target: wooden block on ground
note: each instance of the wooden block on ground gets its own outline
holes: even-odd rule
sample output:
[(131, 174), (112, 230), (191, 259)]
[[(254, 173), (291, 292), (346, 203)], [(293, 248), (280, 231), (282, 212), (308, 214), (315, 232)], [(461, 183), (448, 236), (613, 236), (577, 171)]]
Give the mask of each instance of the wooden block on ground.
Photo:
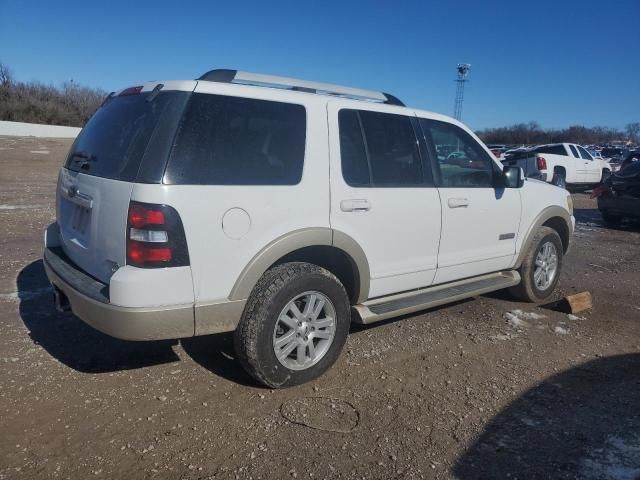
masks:
[(577, 294), (573, 295), (566, 296), (565, 299), (569, 307), (569, 313), (574, 314), (587, 310), (592, 308), (592, 298), (590, 292), (582, 292)]

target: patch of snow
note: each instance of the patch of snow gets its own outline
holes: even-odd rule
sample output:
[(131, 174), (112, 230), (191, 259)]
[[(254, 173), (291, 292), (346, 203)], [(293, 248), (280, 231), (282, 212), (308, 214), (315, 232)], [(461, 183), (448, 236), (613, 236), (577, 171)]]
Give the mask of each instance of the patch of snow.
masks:
[(51, 153), (47, 150), (38, 150), (34, 151), (30, 151), (30, 153), (35, 154), (46, 154), (44, 155)]
[(530, 325), (526, 321), (521, 319), (519, 316), (512, 312), (506, 312), (503, 317), (507, 320), (508, 323), (511, 327), (516, 328), (528, 327)]
[(557, 326), (553, 329), (556, 334), (565, 335), (569, 333), (569, 330), (561, 326)]
[(533, 312), (525, 312), (521, 310), (517, 309), (516, 310), (512, 310), (511, 313), (521, 318), (529, 320), (537, 320), (546, 318), (546, 315), (540, 314)]
[(27, 209), (37, 209), (46, 208), (46, 206), (42, 205), (11, 205), (4, 204), (0, 205), (0, 210), (8, 210)]
[(23, 301), (29, 301), (33, 299), (52, 292), (52, 287), (44, 287), (38, 289), (27, 291), (20, 292), (4, 293), (0, 294), (0, 301), (4, 300), (9, 301), (16, 301), (14, 302)]
[(618, 480), (637, 480), (640, 476), (640, 435), (636, 434), (631, 438), (625, 438), (618, 436), (609, 436), (606, 440), (602, 448), (593, 449), (588, 453), (588, 457), (581, 461), (581, 478), (589, 479)]
[(571, 314), (568, 314), (567, 317), (568, 319), (573, 321), (584, 320), (586, 319), (586, 317), (582, 317)]

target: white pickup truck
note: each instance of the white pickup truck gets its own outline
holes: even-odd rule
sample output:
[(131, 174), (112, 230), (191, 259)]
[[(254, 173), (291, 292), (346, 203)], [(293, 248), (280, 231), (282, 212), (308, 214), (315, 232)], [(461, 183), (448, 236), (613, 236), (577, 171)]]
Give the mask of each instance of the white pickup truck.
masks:
[(567, 184), (576, 185), (594, 185), (603, 181), (610, 175), (612, 168), (608, 162), (600, 158), (595, 158), (582, 146), (570, 143), (559, 143), (555, 144), (542, 145), (509, 153), (502, 162), (505, 166), (517, 166), (523, 168), (526, 177), (541, 180), (565, 188)]

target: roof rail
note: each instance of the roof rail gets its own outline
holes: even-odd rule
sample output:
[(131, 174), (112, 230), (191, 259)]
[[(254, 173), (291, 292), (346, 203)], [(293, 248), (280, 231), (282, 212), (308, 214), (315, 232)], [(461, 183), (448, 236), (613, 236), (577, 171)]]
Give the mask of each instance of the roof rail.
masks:
[(226, 69), (215, 69), (207, 72), (197, 79), (198, 80), (226, 83), (232, 83), (277, 88), (288, 89), (310, 93), (317, 93), (352, 98), (361, 100), (375, 101), (393, 105), (406, 106), (398, 98), (387, 93), (380, 92), (325, 83), (309, 81), (285, 77), (276, 76)]

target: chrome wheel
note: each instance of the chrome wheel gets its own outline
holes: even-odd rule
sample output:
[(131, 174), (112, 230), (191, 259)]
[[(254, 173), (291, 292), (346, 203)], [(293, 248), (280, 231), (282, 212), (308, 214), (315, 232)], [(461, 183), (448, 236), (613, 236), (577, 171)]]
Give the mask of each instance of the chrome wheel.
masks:
[(325, 355), (329, 349), (334, 339), (336, 327), (336, 315), (334, 306), (327, 296), (317, 291), (309, 291), (301, 294), (290, 301), (282, 310), (275, 325), (273, 336), (273, 346), (276, 357), (282, 365), (292, 370), (304, 370), (318, 363)]
[(533, 276), (536, 287), (540, 290), (543, 291), (549, 288), (552, 284), (556, 276), (558, 268), (558, 253), (555, 244), (551, 242), (547, 242), (542, 244), (536, 256), (535, 263), (535, 268)]

